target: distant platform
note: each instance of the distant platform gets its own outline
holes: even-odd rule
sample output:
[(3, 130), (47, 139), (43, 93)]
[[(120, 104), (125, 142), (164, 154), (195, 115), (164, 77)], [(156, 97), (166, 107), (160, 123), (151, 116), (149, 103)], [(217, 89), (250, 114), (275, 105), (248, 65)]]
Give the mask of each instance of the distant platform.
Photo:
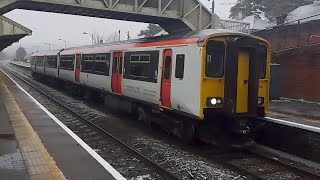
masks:
[(108, 180), (117, 179), (126, 179), (83, 141), (55, 117), (30, 95), (5, 74), (3, 71), (0, 71), (0, 179), (12, 179), (16, 180), (25, 179), (30, 179), (59, 180), (66, 179), (75, 180), (104, 179)]
[(30, 63), (28, 63), (20, 61), (10, 61), (11, 64), (18, 66), (22, 68), (29, 69), (30, 67)]
[(271, 101), (269, 108), (270, 108), (270, 111), (268, 115), (270, 121), (303, 129), (311, 131), (318, 133), (320, 133), (320, 103), (312, 102), (308, 102), (300, 100), (291, 99), (287, 99), (283, 98), (283, 99)]

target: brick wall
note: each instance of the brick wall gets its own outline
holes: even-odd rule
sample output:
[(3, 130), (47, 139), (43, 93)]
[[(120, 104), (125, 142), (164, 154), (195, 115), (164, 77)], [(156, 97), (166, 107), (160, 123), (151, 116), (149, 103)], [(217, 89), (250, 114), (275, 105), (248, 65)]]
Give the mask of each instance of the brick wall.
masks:
[(315, 37), (309, 38), (313, 35), (320, 36), (320, 20), (315, 20), (304, 23), (291, 25), (281, 26), (275, 27), (271, 29), (255, 32), (254, 34), (258, 36), (262, 37), (267, 40), (272, 46), (272, 50), (275, 51), (291, 48), (297, 47), (298, 45), (302, 46), (315, 43), (320, 43), (320, 39), (319, 37)]
[(267, 39), (272, 46), (273, 53), (272, 56), (272, 63), (277, 63), (281, 65), (280, 80), (281, 78), (281, 96), (296, 99), (302, 99), (310, 101), (320, 102), (320, 43), (320, 37), (314, 37), (310, 39), (311, 35), (315, 35), (320, 36), (320, 20), (312, 21), (299, 25), (294, 25), (279, 27), (268, 30), (261, 31), (254, 34)]
[[(310, 101), (320, 102), (320, 56), (314, 55), (308, 52), (307, 53), (303, 53), (299, 55), (294, 54), (290, 55), (285, 55), (286, 59), (277, 59), (281, 65), (281, 80), (282, 84), (281, 93), (282, 96), (297, 99), (302, 99)], [(320, 47), (319, 50), (320, 53)]]

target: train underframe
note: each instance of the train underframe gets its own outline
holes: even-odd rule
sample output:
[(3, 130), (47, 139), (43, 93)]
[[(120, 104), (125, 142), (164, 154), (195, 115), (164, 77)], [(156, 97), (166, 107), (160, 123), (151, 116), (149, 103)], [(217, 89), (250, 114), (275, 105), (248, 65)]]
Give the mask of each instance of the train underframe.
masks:
[(159, 125), (168, 132), (171, 133), (180, 138), (186, 143), (194, 143), (197, 139), (212, 144), (231, 146), (243, 146), (252, 143), (251, 124), (255, 117), (229, 117), (222, 114), (224, 113), (210, 113), (203, 121), (196, 118), (183, 115), (173, 111), (159, 108), (159, 106), (129, 98), (108, 93), (98, 89), (66, 81), (60, 79), (37, 73), (32, 73), (34, 78), (40, 81), (55, 87), (62, 88), (72, 95), (75, 95), (103, 103), (109, 109), (118, 112), (124, 112), (128, 114), (133, 118), (143, 122), (150, 127), (153, 123)]

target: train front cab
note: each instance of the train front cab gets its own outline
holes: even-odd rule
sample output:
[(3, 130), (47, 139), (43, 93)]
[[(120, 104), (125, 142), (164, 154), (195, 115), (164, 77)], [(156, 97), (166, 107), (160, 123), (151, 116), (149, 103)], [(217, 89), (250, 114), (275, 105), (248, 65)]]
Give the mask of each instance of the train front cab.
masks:
[(270, 54), (270, 45), (265, 41), (255, 37), (234, 35), (224, 35), (222, 36), (211, 36), (204, 41), (203, 46), (201, 94), (201, 102), (200, 115), (201, 119), (208, 121), (214, 121), (217, 119), (225, 121), (229, 120), (233, 123), (246, 119), (247, 121), (251, 117), (264, 117), (268, 111), (269, 100)]

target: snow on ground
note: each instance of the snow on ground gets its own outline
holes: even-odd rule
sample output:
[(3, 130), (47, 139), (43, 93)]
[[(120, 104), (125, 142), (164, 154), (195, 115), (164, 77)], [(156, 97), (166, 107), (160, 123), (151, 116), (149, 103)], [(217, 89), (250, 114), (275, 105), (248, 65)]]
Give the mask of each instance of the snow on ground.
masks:
[[(222, 166), (209, 161), (206, 159), (189, 153), (185, 151), (180, 150), (167, 144), (163, 144), (161, 141), (150, 139), (138, 138), (134, 141), (138, 144), (142, 146), (148, 146), (152, 148), (151, 152), (155, 152), (155, 154), (151, 155), (151, 159), (156, 161), (157, 159), (161, 159), (161, 162), (157, 162), (164, 167), (168, 167), (170, 172), (183, 173), (183, 179), (190, 179), (190, 176), (194, 178), (191, 179), (199, 180), (210, 179), (218, 179), (222, 180), (237, 179), (241, 180), (245, 178), (236, 173), (229, 170), (223, 168)], [(161, 156), (161, 158), (158, 157)]]

